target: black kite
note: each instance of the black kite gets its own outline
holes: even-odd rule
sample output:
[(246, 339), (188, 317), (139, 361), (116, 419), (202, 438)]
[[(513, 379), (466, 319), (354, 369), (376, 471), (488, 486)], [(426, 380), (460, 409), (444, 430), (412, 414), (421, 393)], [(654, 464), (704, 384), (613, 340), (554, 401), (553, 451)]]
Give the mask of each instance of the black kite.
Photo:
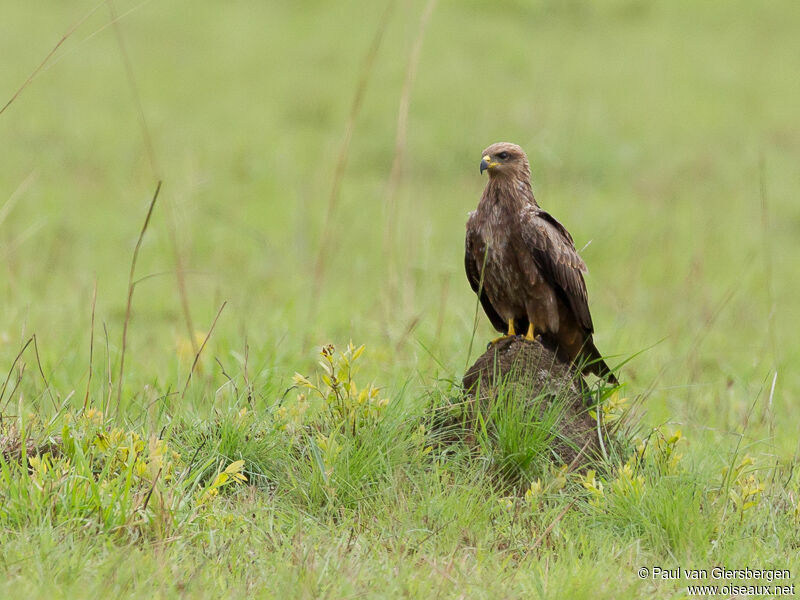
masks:
[(495, 329), (510, 336), (525, 332), (526, 339), (533, 340), (538, 333), (542, 342), (556, 349), (562, 357), (582, 366), (584, 372), (592, 372), (616, 385), (617, 381), (592, 341), (593, 326), (583, 274), (588, 269), (575, 248), (571, 235), (557, 220), (538, 206), (531, 188), (529, 163), (526, 154), (519, 146), (509, 143), (495, 143), (483, 151), (480, 171), (489, 170), (489, 179), (476, 210), (470, 213), (467, 225), (465, 267), (472, 289), (479, 294), (482, 306)]

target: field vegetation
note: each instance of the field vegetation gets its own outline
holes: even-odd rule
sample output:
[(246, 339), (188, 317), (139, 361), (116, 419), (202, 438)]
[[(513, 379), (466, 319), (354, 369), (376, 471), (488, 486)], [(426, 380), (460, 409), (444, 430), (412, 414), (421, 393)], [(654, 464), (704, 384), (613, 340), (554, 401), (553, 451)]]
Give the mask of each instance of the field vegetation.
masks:
[[(639, 569), (789, 569), (791, 586), (800, 571), (800, 445), (798, 441), (800, 237), (800, 4), (791, 1), (714, 3), (683, 0), (292, 2), (37, 1), (5, 4), (0, 13), (0, 573), (0, 598), (171, 598), (268, 597), (615, 598), (686, 597), (688, 579), (639, 578)], [(520, 143), (530, 156), (537, 200), (569, 228), (590, 270), (587, 280), (598, 345), (625, 385), (592, 411), (616, 431), (618, 441), (586, 470), (551, 460), (552, 439), (512, 398), (474, 423), (462, 419), (461, 376), (494, 336), (463, 274), (464, 224), (485, 183), (477, 171), (482, 148), (500, 139)]]

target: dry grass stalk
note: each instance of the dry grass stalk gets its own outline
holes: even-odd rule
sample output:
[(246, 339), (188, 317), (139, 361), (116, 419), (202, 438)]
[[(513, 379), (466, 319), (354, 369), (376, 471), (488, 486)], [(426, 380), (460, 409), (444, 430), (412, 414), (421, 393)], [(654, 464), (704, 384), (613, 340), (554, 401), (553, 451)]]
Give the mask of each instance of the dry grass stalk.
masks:
[(85, 412), (88, 403), (93, 372), (93, 355), (94, 337), (95, 315), (97, 292), (97, 280), (95, 280), (94, 285), (92, 301), (90, 335), (89, 364), (87, 386), (83, 406), (83, 411)]
[(107, 0), (103, 0), (91, 9), (68, 29), (56, 44), (37, 67), (33, 70), (29, 76), (0, 110), (0, 114), (6, 111), (9, 107), (41, 71), (54, 55), (59, 48), (76, 30), (82, 24), (104, 4)]
[(184, 397), (188, 389), (194, 371), (199, 360), (201, 354), (212, 334), (219, 318), (223, 310), (227, 304), (225, 300), (220, 307), (213, 321), (210, 329), (208, 333), (205, 337), (200, 347), (196, 353), (188, 376), (183, 390), (181, 394), (181, 399)]
[(127, 303), (123, 327), (121, 353), (119, 375), (117, 387), (117, 404), (116, 409), (118, 414), (120, 407), (124, 369), (124, 364), (127, 340), (127, 332), (130, 319), (133, 295), (135, 287), (134, 275), (139, 252), (145, 233), (149, 225), (153, 210), (163, 182), (159, 181), (149, 206), (147, 214), (136, 244), (132, 258), (129, 277)]
[(374, 63), (396, 2), (395, 0), (389, 0), (365, 56), (345, 127), (345, 133), (338, 154), (321, 234), (320, 241), (313, 273), (313, 292), (311, 298), (311, 319), (315, 316), (318, 300), (324, 279), (326, 253), (329, 249), (333, 216), (340, 196), (341, 185), (349, 156), (349, 152), (357, 118), (360, 113), (367, 87), (373, 71)]

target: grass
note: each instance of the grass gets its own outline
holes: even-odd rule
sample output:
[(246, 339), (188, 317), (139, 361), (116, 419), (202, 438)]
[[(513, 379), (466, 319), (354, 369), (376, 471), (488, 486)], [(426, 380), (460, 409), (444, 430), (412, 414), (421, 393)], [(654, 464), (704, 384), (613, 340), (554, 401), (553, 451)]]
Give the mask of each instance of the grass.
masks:
[[(798, 120), (799, 7), (788, 0), (765, 5), (623, 0), (596, 2), (413, 2), (364, 6), (358, 3), (115, 3), (113, 10), (83, 0), (65, 5), (42, 2), (8, 7), (0, 25), (0, 106), (10, 99), (67, 32), (72, 32), (0, 117), (0, 386), (0, 437), (17, 452), (0, 464), (0, 597), (357, 596), (607, 598), (682, 597), (687, 581), (639, 580), (641, 566), (786, 568), (798, 574), (799, 445), (792, 417), (800, 386), (797, 322)], [(530, 153), (537, 199), (569, 228), (591, 271), (587, 279), (598, 348), (623, 366), (624, 391), (642, 419), (632, 453), (612, 454), (589, 474), (541, 461), (550, 441), (537, 426), (502, 411), (472, 445), (439, 443), (436, 413), (459, 401), (455, 384), (493, 332), (481, 314), (474, 332), (475, 299), (462, 275), (463, 225), (484, 184), (476, 172), (481, 148), (500, 139), (518, 142)], [(298, 372), (323, 391), (320, 347), (350, 343), (367, 345), (354, 374), (358, 393), (331, 402), (292, 378)], [(136, 244), (159, 178), (164, 180), (147, 229)], [(126, 309), (134, 248), (138, 251), (130, 313)]]

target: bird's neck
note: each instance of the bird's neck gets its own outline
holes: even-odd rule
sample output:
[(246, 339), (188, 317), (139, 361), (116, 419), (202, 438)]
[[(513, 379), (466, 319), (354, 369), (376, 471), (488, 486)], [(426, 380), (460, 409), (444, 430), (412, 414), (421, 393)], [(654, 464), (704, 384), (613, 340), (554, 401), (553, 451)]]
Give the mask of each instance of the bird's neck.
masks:
[(481, 203), (494, 206), (500, 205), (507, 209), (518, 210), (530, 205), (538, 206), (533, 194), (530, 180), (511, 177), (494, 177), (489, 179), (482, 198)]

